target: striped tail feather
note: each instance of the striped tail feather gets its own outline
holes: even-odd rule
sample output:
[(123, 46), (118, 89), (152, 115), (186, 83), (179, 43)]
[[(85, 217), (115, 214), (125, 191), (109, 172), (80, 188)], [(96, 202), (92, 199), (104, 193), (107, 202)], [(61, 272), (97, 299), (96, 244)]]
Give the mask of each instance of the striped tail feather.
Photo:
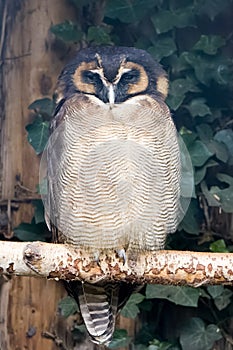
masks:
[(118, 298), (119, 288), (119, 284), (106, 284), (102, 286), (93, 284), (85, 283), (80, 284), (79, 297), (78, 295), (80, 310), (86, 326), (88, 332), (93, 342), (97, 344), (103, 344), (108, 345), (110, 342), (114, 331), (115, 325), (115, 321), (117, 312)]
[(67, 290), (70, 295), (74, 297), (78, 304), (85, 324), (92, 342), (99, 345), (103, 344), (104, 346), (108, 346), (112, 339), (113, 333), (114, 333), (116, 317), (118, 312), (126, 303), (132, 293), (140, 291), (143, 287), (143, 285), (138, 285), (124, 282), (116, 283), (106, 283), (106, 282), (94, 284), (83, 282), (74, 281), (68, 282), (64, 281)]

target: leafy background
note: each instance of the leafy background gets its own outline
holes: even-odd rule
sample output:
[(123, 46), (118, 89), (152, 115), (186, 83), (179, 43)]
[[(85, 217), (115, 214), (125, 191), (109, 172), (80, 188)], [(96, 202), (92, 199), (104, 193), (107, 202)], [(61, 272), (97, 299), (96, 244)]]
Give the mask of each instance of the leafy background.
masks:
[[(110, 0), (106, 1), (82, 0), (68, 0), (72, 3), (78, 19), (73, 23), (68, 19), (51, 27), (59, 56), (63, 52), (65, 57), (69, 57), (76, 48), (93, 45), (116, 45), (133, 46), (147, 50), (156, 60), (160, 61), (168, 73), (170, 82), (170, 89), (167, 102), (172, 112), (177, 128), (187, 147), (193, 163), (195, 187), (189, 208), (176, 233), (167, 238), (167, 249), (225, 252), (233, 252), (233, 134), (232, 101), (233, 75), (232, 67), (233, 39), (233, 2), (229, 0), (198, 0), (194, 1), (184, 0), (128, 0)], [(212, 286), (195, 288), (155, 285), (148, 285), (143, 292), (132, 295), (122, 312), (123, 316), (140, 320), (141, 325), (135, 339), (131, 339), (125, 330), (117, 329), (110, 347), (112, 349), (130, 344), (131, 348), (139, 350), (189, 350), (192, 343), (192, 350), (225, 349), (233, 349), (233, 326), (232, 287)], [(26, 126), (28, 140), (39, 156), (42, 152), (49, 136), (49, 122), (53, 112), (54, 100), (50, 97), (34, 101), (28, 108), (36, 113), (33, 123)], [(49, 240), (43, 216), (43, 207), (41, 201), (34, 201), (35, 214), (30, 224), (23, 223), (15, 229), (15, 236), (21, 240)], [(66, 318), (77, 311), (77, 305), (69, 297), (59, 303), (59, 310)], [(76, 324), (73, 331), (74, 337), (78, 342), (82, 337), (83, 327)]]

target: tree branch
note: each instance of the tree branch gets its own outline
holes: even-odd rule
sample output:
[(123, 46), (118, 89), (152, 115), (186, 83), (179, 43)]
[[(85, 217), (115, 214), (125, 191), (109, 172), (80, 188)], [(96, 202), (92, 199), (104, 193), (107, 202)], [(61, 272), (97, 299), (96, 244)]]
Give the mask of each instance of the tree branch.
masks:
[(115, 252), (101, 253), (97, 263), (91, 253), (87, 251), (78, 249), (67, 245), (36, 242), (12, 242), (0, 241), (0, 273), (9, 275), (13, 274), (25, 276), (34, 276), (57, 279), (72, 280), (76, 279), (94, 282), (106, 280), (123, 280), (131, 282), (146, 283), (154, 283), (180, 285), (188, 285), (196, 287), (205, 284), (232, 284), (233, 280), (233, 254), (229, 253), (208, 253), (184, 251), (160, 251), (153, 253), (140, 253), (135, 256), (128, 254), (126, 262), (119, 258)]

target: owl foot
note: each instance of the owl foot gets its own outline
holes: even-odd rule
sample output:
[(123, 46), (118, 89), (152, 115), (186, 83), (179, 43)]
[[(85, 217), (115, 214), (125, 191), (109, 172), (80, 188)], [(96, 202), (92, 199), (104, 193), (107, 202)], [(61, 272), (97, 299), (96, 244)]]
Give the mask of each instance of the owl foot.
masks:
[(100, 253), (99, 252), (95, 252), (94, 254), (93, 252), (93, 261), (97, 263), (99, 266), (99, 261)]
[(125, 249), (119, 249), (121, 250), (117, 250), (117, 254), (120, 259), (123, 259), (123, 263), (125, 266), (126, 260), (126, 254)]

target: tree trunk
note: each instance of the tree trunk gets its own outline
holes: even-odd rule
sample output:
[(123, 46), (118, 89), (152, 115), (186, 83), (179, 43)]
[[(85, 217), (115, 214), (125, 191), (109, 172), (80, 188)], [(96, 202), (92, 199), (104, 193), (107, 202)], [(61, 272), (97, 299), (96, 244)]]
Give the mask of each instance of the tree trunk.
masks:
[[(53, 48), (54, 41), (53, 36), (49, 31), (50, 25), (62, 22), (66, 18), (72, 18), (73, 9), (68, 1), (44, 0), (1, 0), (0, 5), (0, 21), (1, 25), (0, 46), (1, 59), (0, 64), (0, 171), (0, 199), (7, 199), (8, 206), (0, 206), (0, 228), (4, 226), (4, 230), (0, 231), (0, 237), (12, 237), (12, 228), (23, 222), (30, 222), (33, 214), (33, 209), (30, 203), (22, 203), (17, 210), (12, 210), (11, 199), (18, 196), (23, 197), (34, 197), (38, 179), (39, 159), (27, 141), (25, 126), (32, 120), (28, 110), (28, 105), (37, 99), (52, 95), (57, 77), (64, 63), (57, 58), (57, 54)], [(56, 335), (66, 338), (66, 329), (57, 313), (57, 302), (66, 294), (62, 285), (53, 281), (47, 281), (43, 279), (20, 277), (15, 277), (7, 282), (0, 280), (0, 350), (52, 350), (63, 349), (56, 344)], [(51, 337), (42, 337), (43, 332), (51, 332)], [(71, 343), (68, 338), (67, 343)]]

